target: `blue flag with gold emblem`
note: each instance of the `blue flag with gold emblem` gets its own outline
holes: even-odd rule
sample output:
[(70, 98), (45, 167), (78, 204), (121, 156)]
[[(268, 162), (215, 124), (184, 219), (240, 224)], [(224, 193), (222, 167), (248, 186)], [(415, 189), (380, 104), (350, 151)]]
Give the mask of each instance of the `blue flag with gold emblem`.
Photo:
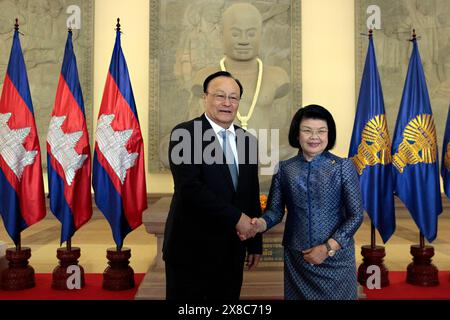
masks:
[(445, 193), (448, 198), (450, 198), (450, 104), (448, 113), (446, 126), (443, 143), (442, 163), (441, 172), (443, 180), (444, 188)]
[(371, 219), (372, 223), (379, 232), (384, 242), (387, 242), (395, 230), (395, 215), (393, 189), (391, 145), (387, 126), (382, 89), (376, 61), (373, 39), (370, 33), (365, 65), (361, 82), (349, 154), (357, 170), (363, 198), (364, 207)]
[(393, 158), (393, 168), (395, 193), (406, 206), (424, 237), (431, 243), (437, 236), (437, 219), (442, 210), (442, 203), (440, 187), (438, 153), (436, 131), (427, 87), (416, 38), (412, 39), (413, 47), (410, 59), (398, 116), (395, 129), (392, 152)]

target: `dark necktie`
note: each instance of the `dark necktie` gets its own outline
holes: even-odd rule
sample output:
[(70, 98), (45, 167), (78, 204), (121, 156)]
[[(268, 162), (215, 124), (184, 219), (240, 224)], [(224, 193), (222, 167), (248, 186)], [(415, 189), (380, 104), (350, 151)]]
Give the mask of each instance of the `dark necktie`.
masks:
[(222, 146), (226, 161), (227, 164), (232, 178), (233, 186), (234, 184), (234, 189), (237, 190), (238, 178), (238, 171), (234, 156), (228, 138), (227, 130), (223, 130), (219, 132), (222, 137)]

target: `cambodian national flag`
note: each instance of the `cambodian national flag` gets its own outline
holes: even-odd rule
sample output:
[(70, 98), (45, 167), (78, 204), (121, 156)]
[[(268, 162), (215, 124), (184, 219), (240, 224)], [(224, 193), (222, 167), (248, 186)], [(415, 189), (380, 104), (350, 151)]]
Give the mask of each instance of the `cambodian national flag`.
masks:
[(92, 217), (91, 182), (91, 160), (89, 140), (85, 117), (85, 111), (81, 87), (79, 81), (76, 59), (73, 48), (71, 31), (69, 31), (53, 110), (50, 121), (47, 139), (47, 156), (48, 178), (50, 205), (51, 210), (62, 224), (61, 235), (61, 243), (71, 239), (76, 230), (77, 230)]
[(391, 145), (385, 113), (384, 102), (380, 78), (377, 67), (372, 35), (370, 32), (366, 61), (361, 82), (349, 154), (358, 172), (365, 210), (369, 215), (374, 226), (379, 232), (384, 242), (387, 242), (395, 230), (395, 218), (392, 171)]
[(398, 116), (395, 128), (392, 153), (393, 155), (394, 191), (406, 206), (424, 237), (431, 243), (436, 237), (437, 233), (437, 219), (442, 210), (442, 201), (440, 189), (439, 166), (436, 131), (425, 77), (416, 38), (412, 37), (413, 48), (410, 59)]
[(123, 241), (127, 234), (142, 224), (142, 213), (147, 207), (146, 181), (145, 177), (143, 141), (128, 70), (121, 46), (121, 37), (120, 28), (117, 29), (116, 39), (98, 118), (96, 133), (93, 170), (93, 186), (95, 193), (95, 200), (98, 207), (106, 217), (111, 226), (114, 240), (118, 248), (122, 248)]
[(46, 214), (41, 162), (41, 156), (27, 74), (19, 37), (18, 26), (14, 33), (11, 52), (0, 101), (0, 210), (6, 230), (16, 245), (20, 245), (20, 232), (43, 218)]
[(444, 187), (445, 193), (448, 198), (450, 198), (450, 104), (447, 119), (446, 127), (444, 135), (443, 146), (443, 152), (442, 156), (443, 160), (442, 159), (441, 173), (443, 180)]

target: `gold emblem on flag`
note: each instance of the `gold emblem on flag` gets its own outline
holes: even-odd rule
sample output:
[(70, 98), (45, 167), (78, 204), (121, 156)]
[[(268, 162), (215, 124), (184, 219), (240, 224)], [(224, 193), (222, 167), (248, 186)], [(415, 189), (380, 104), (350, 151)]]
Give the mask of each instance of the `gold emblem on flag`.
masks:
[(448, 171), (450, 171), (450, 142), (449, 142), (446, 147), (446, 152), (444, 158), (445, 156), (444, 160), (444, 164)]
[(416, 117), (408, 123), (403, 132), (403, 139), (398, 148), (398, 152), (393, 157), (393, 164), (400, 173), (402, 173), (407, 165), (412, 165), (420, 163), (434, 163), (436, 159), (437, 144), (436, 131), (433, 117), (428, 114), (423, 114)]
[(377, 164), (388, 164), (392, 162), (390, 138), (387, 128), (387, 124), (385, 115), (377, 115), (366, 124), (363, 130), (361, 142), (358, 148), (358, 152), (355, 156), (351, 158), (356, 168), (359, 175), (361, 176), (366, 166), (373, 166)]

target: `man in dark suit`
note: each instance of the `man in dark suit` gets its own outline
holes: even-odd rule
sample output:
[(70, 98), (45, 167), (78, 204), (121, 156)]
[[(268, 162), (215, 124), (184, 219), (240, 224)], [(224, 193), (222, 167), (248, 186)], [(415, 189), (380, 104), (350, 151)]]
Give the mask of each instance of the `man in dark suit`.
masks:
[[(208, 300), (239, 299), (243, 276), (244, 263), (247, 253), (247, 265), (251, 271), (258, 264), (262, 251), (262, 239), (260, 233), (253, 238), (256, 232), (250, 218), (260, 216), (257, 146), (257, 139), (238, 126), (233, 125), (243, 90), (240, 82), (227, 72), (219, 71), (207, 77), (203, 83), (205, 113), (200, 117), (178, 125), (172, 130), (169, 151), (170, 166), (174, 181), (174, 192), (166, 224), (163, 248), (163, 255), (166, 271), (166, 300)], [(239, 234), (251, 239), (244, 241), (239, 240)]]

